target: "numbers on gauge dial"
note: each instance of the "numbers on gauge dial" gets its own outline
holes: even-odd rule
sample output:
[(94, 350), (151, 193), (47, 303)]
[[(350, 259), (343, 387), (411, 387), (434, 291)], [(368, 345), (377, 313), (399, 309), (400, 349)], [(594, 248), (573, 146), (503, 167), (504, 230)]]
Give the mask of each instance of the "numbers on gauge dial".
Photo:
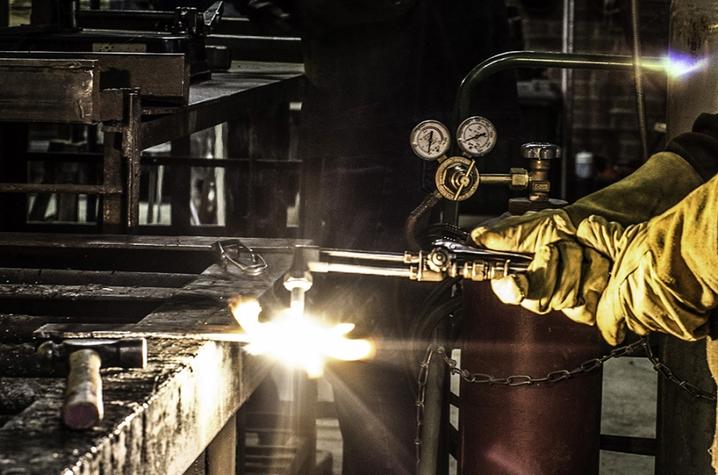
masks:
[(448, 128), (440, 122), (435, 120), (428, 120), (422, 122), (415, 126), (410, 135), (410, 141), (412, 149), (417, 156), (425, 160), (435, 160), (445, 155), (450, 146), (450, 134)]
[(480, 157), (486, 155), (494, 148), (497, 139), (496, 130), (493, 124), (486, 118), (479, 116), (474, 116), (468, 118), (461, 123), (457, 130), (457, 138), (458, 144), (461, 150), (468, 155), (474, 157)]

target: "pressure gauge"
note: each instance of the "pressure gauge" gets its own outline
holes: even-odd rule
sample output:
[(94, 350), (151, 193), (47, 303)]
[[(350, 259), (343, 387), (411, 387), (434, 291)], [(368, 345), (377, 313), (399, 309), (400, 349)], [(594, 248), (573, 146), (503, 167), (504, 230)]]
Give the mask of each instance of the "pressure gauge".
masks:
[(474, 160), (461, 156), (454, 156), (441, 161), (435, 175), (435, 182), (437, 189), (443, 198), (453, 201), (464, 201), (473, 195), (478, 189), (480, 182), (480, 175), (476, 168)]
[(425, 160), (436, 160), (445, 154), (448, 150), (450, 146), (450, 134), (448, 128), (440, 122), (435, 120), (426, 120), (415, 126), (410, 135), (410, 141), (412, 149), (417, 156)]
[(479, 116), (474, 116), (468, 118), (461, 123), (457, 130), (457, 136), (458, 144), (462, 151), (468, 155), (474, 157), (480, 157), (486, 155), (494, 148), (497, 139), (496, 130), (492, 123), (486, 118)]

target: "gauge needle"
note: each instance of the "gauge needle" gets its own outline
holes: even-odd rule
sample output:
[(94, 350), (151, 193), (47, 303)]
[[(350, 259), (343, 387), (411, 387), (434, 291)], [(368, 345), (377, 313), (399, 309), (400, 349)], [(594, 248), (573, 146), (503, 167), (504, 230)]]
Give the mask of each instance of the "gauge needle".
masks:
[(470, 175), (475, 165), (475, 161), (473, 160), (472, 159), (469, 167), (464, 175), (466, 179), (466, 180), (461, 179), (461, 183), (456, 192), (453, 199), (455, 201), (457, 201), (466, 184), (470, 181)]
[(484, 137), (488, 134), (484, 133), (479, 133), (467, 139), (466, 140), (466, 141), (470, 141), (475, 139), (477, 138)]
[(433, 143), (433, 138), (434, 132), (435, 131), (431, 130), (428, 137), (428, 143), (427, 152), (429, 152), (431, 151), (431, 147)]

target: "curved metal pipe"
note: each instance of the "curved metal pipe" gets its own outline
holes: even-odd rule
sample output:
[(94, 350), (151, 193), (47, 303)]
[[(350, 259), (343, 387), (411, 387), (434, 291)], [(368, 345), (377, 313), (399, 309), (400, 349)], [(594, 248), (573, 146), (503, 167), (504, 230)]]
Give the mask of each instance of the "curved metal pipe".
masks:
[[(472, 93), (477, 84), (494, 74), (508, 69), (525, 68), (543, 68), (620, 70), (632, 71), (634, 63), (632, 56), (597, 54), (526, 51), (513, 51), (503, 53), (490, 57), (472, 69), (461, 82), (457, 95), (454, 115), (458, 125), (459, 120), (466, 118), (469, 113), (469, 107)], [(641, 70), (655, 72), (665, 72), (665, 64), (662, 59), (653, 57), (641, 59)]]

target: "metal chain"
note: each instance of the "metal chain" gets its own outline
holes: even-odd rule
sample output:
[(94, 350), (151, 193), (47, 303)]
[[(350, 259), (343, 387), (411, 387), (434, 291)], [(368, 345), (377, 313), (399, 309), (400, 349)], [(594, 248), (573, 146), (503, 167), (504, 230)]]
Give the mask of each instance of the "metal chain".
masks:
[(485, 373), (472, 373), (466, 369), (458, 368), (458, 362), (448, 356), (443, 346), (432, 345), (428, 347), (424, 358), (421, 363), (417, 379), (418, 387), (416, 405), (416, 435), (415, 442), (417, 467), (421, 460), (421, 431), (422, 427), (426, 392), (430, 364), (434, 355), (440, 356), (448, 367), (450, 374), (455, 374), (468, 383), (475, 384), (484, 384), (501, 385), (513, 387), (546, 383), (557, 383), (581, 374), (589, 373), (603, 366), (606, 361), (614, 358), (632, 354), (641, 347), (656, 371), (685, 391), (695, 398), (715, 402), (716, 395), (702, 389), (691, 383), (676, 376), (671, 369), (659, 360), (653, 353), (647, 337), (645, 337), (633, 343), (615, 348), (605, 355), (584, 361), (578, 366), (570, 370), (564, 369), (552, 371), (541, 377), (535, 377), (520, 374), (503, 377), (498, 377)]
[(438, 348), (443, 351), (443, 347), (438, 347), (435, 345), (429, 345), (424, 358), (421, 363), (417, 380), (418, 387), (416, 405), (416, 434), (414, 442), (415, 444), (416, 460), (417, 470), (418, 470), (421, 457), (422, 440), (421, 435), (425, 402), (426, 389), (429, 373), (429, 367), (432, 359)]
[(654, 355), (652, 349), (645, 338), (643, 339), (646, 340), (645, 349), (646, 355), (653, 365), (654, 369), (668, 380), (695, 398), (715, 402), (717, 401), (716, 394), (700, 388), (686, 380), (678, 378), (670, 368), (660, 361), (658, 357)]
[(535, 377), (520, 374), (503, 377), (497, 377), (484, 373), (472, 373), (465, 369), (458, 368), (458, 363), (447, 355), (443, 347), (437, 347), (436, 352), (441, 355), (451, 374), (455, 374), (468, 383), (475, 384), (482, 384), (503, 385), (512, 387), (545, 383), (556, 383), (581, 374), (589, 373), (603, 366), (607, 360), (633, 353), (638, 349), (644, 347), (644, 340), (642, 339), (633, 343), (615, 348), (608, 353), (599, 357), (589, 359), (572, 369), (554, 370), (541, 377)]

